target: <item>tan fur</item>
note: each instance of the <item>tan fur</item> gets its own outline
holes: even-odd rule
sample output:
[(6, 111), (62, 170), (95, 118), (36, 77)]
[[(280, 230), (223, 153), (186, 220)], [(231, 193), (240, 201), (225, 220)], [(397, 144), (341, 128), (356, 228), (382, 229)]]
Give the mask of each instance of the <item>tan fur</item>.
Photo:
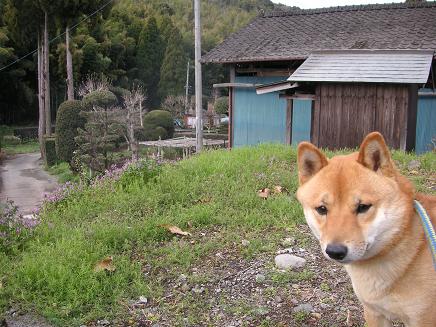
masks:
[[(364, 140), (358, 153), (344, 156), (337, 156), (328, 160), (321, 151), (311, 144), (304, 142), (298, 146), (298, 162), (300, 185), (296, 195), (304, 209), (307, 222), (320, 242), (323, 254), (327, 257), (326, 248), (328, 244), (339, 244), (347, 246), (348, 250), (346, 257), (341, 260), (351, 278), (355, 293), (364, 306), (365, 316), (368, 327), (383, 327), (392, 326), (391, 320), (400, 320), (408, 327), (436, 327), (436, 272), (433, 268), (431, 254), (419, 217), (412, 206), (415, 198), (421, 202), (436, 226), (436, 197), (416, 193), (412, 184), (397, 171), (383, 137), (378, 133), (371, 133)], [(371, 205), (366, 212), (357, 211), (359, 204)], [(315, 209), (322, 206), (328, 210), (323, 216)]]

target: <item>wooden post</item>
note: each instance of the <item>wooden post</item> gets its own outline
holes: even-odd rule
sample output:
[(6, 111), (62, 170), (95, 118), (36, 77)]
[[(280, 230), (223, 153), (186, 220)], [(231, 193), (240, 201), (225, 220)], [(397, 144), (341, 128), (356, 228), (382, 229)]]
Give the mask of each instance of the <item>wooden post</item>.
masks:
[(67, 26), (66, 29), (66, 50), (67, 80), (67, 99), (70, 100), (74, 100), (74, 89), (73, 70), (72, 55), (70, 49), (70, 31), (69, 26)]
[(38, 30), (37, 51), (37, 68), (38, 90), (38, 96), (39, 114), (38, 137), (40, 148), (41, 157), (44, 158), (43, 143), (43, 137), (45, 130), (45, 113), (43, 93), (42, 62), (43, 61), (42, 54), (42, 42), (41, 37), (40, 30)]
[(186, 114), (188, 110), (188, 106), (189, 88), (189, 76), (190, 62), (188, 59), (187, 68), (186, 80), (185, 91), (185, 111), (184, 113)]
[(46, 135), (50, 136), (52, 131), (51, 130), (51, 121), (50, 98), (50, 87), (49, 64), (49, 50), (48, 27), (48, 15), (47, 11), (45, 11), (44, 34), (44, 70), (43, 70), (45, 86), (45, 105), (46, 131)]
[[(234, 129), (234, 105), (235, 101), (234, 100), (235, 96), (234, 92), (235, 88), (233, 87), (229, 87), (229, 114), (228, 135), (228, 147), (229, 149), (233, 147)], [(236, 79), (236, 71), (235, 66), (231, 66), (230, 71), (230, 81), (231, 83), (235, 83)]]
[(200, 10), (200, 0), (194, 0), (195, 31), (195, 86), (196, 108), (196, 149), (197, 153), (201, 151), (203, 146), (203, 137), (202, 104), (202, 76), (200, 58), (201, 60), (201, 33)]

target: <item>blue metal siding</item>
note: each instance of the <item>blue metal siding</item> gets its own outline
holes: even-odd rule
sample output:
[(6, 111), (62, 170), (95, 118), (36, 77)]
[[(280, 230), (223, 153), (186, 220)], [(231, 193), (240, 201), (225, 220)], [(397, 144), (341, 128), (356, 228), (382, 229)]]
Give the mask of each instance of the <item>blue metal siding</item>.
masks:
[[(415, 151), (419, 154), (428, 151), (432, 149), (432, 138), (436, 138), (436, 97), (433, 92), (433, 96), (419, 95), (418, 102), (417, 115), (416, 138)], [(425, 89), (419, 89), (420, 93), (431, 93), (433, 90)]]
[[(276, 92), (262, 95), (257, 95), (255, 89), (249, 88), (236, 88), (234, 94), (233, 117), (233, 147), (251, 145), (255, 145), (261, 143), (285, 143), (286, 139), (286, 110), (287, 104), (285, 99), (280, 99)], [(236, 77), (235, 82), (240, 83), (264, 84), (283, 81), (286, 77), (250, 77), (245, 76), (241, 77)]]
[(312, 102), (312, 100), (299, 100), (293, 100), (292, 125), (292, 132), (291, 136), (292, 138), (292, 145), (296, 145), (303, 141), (311, 141), (310, 137), (311, 131)]

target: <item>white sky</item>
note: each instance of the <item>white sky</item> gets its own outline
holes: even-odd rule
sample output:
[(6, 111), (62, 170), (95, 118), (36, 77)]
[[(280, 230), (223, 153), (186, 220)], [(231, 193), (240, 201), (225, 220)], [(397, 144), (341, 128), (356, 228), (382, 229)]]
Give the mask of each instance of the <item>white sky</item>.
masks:
[(320, 8), (336, 6), (354, 5), (365, 4), (387, 3), (398, 2), (404, 2), (404, 0), (387, 0), (389, 1), (381, 0), (271, 0), (275, 3), (281, 3), (290, 6), (296, 6), (302, 9), (316, 8)]

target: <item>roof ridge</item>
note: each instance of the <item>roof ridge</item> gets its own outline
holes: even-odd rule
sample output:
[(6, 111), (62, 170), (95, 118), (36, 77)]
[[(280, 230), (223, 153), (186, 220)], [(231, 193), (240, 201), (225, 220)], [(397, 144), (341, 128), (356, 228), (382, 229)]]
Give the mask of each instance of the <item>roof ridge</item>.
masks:
[(424, 1), (426, 2), (406, 3), (405, 2), (399, 3), (375, 4), (356, 5), (352, 5), (332, 7), (321, 8), (311, 9), (300, 9), (280, 10), (276, 10), (264, 13), (259, 16), (264, 17), (279, 17), (283, 16), (306, 15), (319, 14), (340, 12), (361, 11), (381, 10), (388, 9), (404, 9), (423, 8), (436, 7), (436, 1)]

